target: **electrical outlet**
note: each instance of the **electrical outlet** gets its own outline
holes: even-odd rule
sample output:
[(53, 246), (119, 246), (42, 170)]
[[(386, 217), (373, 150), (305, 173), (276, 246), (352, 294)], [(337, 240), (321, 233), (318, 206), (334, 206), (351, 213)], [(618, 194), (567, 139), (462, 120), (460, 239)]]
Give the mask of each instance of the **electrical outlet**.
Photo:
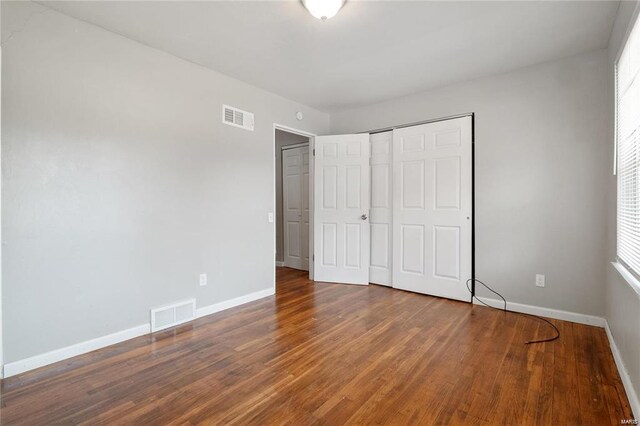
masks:
[(535, 283), (537, 287), (545, 287), (545, 276), (541, 274), (536, 274), (536, 279)]
[(200, 273), (199, 280), (199, 285), (202, 286), (206, 286), (207, 284), (207, 274), (205, 273), (201, 274)]

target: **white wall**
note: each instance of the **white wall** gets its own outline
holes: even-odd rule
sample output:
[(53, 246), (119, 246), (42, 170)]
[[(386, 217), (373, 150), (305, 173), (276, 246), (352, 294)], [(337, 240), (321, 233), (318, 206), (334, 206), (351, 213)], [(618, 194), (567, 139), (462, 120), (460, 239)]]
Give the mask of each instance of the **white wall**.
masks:
[[(360, 132), (383, 127), (475, 111), (476, 241), (477, 277), (492, 286), (510, 301), (586, 314), (602, 316), (604, 312), (605, 253), (608, 179), (610, 172), (610, 145), (604, 142), (610, 138), (611, 120), (609, 112), (610, 91), (607, 83), (610, 76), (606, 49), (501, 74), (331, 115), (332, 133)], [(546, 288), (535, 288), (535, 273), (546, 274)], [(480, 296), (488, 294), (479, 289)]]
[[(616, 257), (616, 198), (617, 190), (616, 179), (611, 172), (608, 178), (608, 195), (607, 204), (609, 208), (608, 227), (606, 294), (605, 315), (624, 364), (634, 388), (636, 405), (634, 414), (639, 418), (638, 396), (640, 396), (640, 297), (609, 262), (614, 261)], [(610, 66), (609, 71), (609, 81), (613, 92), (613, 80), (615, 60), (626, 38), (630, 23), (640, 12), (640, 2), (621, 2), (610, 42), (609, 51)], [(612, 132), (608, 146), (609, 154), (607, 163), (612, 166), (612, 158), (614, 149)], [(613, 105), (614, 99), (612, 94), (610, 98), (610, 114), (613, 115)], [(634, 396), (629, 395), (629, 399), (633, 400)]]
[[(2, 300), (2, 267), (1, 263), (2, 253), (2, 243), (1, 245), (2, 238), (1, 225), (2, 221), (0, 216), (0, 378), (4, 377), (4, 370), (2, 366), (4, 365), (3, 356), (3, 323)], [(1, 92), (1, 75), (0, 78), (0, 151), (1, 149), (1, 133), (2, 135), (1, 126), (1, 115), (1, 101), (2, 97)], [(2, 46), (0, 43), (0, 71), (2, 68)], [(1, 26), (2, 19), (1, 6), (0, 9), (0, 34), (2, 34), (2, 24)], [(0, 177), (2, 174), (1, 160), (0, 162)], [(1, 188), (0, 190), (0, 212), (1, 210)]]
[[(320, 134), (329, 133), (328, 115), (39, 6), (2, 2), (2, 164), (3, 316), (5, 362), (10, 362), (148, 322), (148, 308), (195, 296), (199, 307), (267, 288), (273, 284), (274, 227), (265, 218), (274, 208), (273, 122)], [(615, 181), (611, 176), (611, 121), (611, 52), (602, 50), (331, 115), (331, 133), (355, 132), (466, 112), (476, 112), (477, 274), (511, 301), (607, 317), (637, 387), (640, 381), (639, 324), (640, 303), (603, 259), (614, 259), (615, 234)], [(252, 133), (219, 124), (222, 102), (256, 113), (256, 131)], [(547, 274), (547, 288), (534, 287), (534, 273)], [(198, 273), (209, 273), (209, 286), (198, 288)], [(294, 119), (298, 109), (306, 115), (302, 124)], [(620, 40), (617, 24), (611, 41)], [(622, 15), (630, 8), (623, 2)]]
[[(274, 224), (267, 221), (267, 213), (274, 210), (273, 122), (320, 134), (328, 132), (329, 117), (325, 114), (61, 14), (33, 4), (2, 3), (2, 203), (4, 339), (4, 356), (7, 363), (149, 322), (149, 308), (196, 296), (198, 308), (274, 286)], [(221, 124), (222, 103), (256, 113), (254, 133)], [(209, 286), (198, 287), (198, 273), (209, 273)], [(297, 110), (304, 112), (304, 122), (295, 120)]]
[(291, 133), (276, 129), (276, 203), (276, 261), (284, 261), (284, 233), (283, 204), (282, 160), (282, 147), (302, 143), (309, 142), (309, 138), (301, 135)]

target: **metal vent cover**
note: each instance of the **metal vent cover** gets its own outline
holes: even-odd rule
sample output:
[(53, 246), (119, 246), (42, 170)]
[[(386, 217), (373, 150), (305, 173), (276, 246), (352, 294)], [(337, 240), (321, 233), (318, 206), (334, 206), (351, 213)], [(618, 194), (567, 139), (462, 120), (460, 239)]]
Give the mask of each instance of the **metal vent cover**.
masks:
[(195, 299), (190, 299), (190, 300), (179, 302), (169, 305), (157, 308), (151, 310), (151, 332), (155, 332), (181, 324), (188, 322), (195, 319), (196, 311)]
[(253, 131), (254, 129), (254, 114), (239, 109), (231, 106), (223, 105), (222, 118), (223, 123), (229, 125), (241, 128), (246, 130)]

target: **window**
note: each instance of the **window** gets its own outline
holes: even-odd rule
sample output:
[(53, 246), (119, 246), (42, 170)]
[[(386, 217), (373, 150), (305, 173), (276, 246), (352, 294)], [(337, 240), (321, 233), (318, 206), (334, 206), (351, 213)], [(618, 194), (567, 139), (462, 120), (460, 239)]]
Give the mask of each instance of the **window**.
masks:
[(640, 26), (637, 21), (634, 26), (616, 64), (616, 123), (618, 204), (617, 209), (617, 257), (631, 272), (640, 278)]

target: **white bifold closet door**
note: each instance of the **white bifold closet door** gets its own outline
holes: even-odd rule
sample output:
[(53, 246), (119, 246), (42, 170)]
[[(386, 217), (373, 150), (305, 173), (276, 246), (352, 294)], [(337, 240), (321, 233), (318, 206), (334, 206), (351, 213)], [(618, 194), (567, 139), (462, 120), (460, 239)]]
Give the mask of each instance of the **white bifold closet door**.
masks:
[(310, 215), (309, 204), (309, 146), (283, 149), (282, 154), (283, 198), (283, 210), (284, 224), (283, 228), (284, 246), (284, 265), (296, 269), (309, 270), (309, 219)]
[(370, 153), (369, 134), (322, 136), (314, 138), (314, 200), (313, 204), (314, 220), (314, 280), (340, 283), (369, 284), (370, 248), (370, 230), (368, 217), (370, 205), (370, 176), (369, 163)]
[(392, 286), (392, 178), (392, 147), (393, 133), (389, 131), (370, 135), (371, 151), (371, 200), (370, 217), (371, 239), (370, 282), (387, 286)]
[(470, 302), (470, 295), (464, 282), (471, 277), (472, 249), (472, 140), (471, 116), (454, 119), (409, 127), (394, 130), (393, 151), (393, 287), (406, 290)]

